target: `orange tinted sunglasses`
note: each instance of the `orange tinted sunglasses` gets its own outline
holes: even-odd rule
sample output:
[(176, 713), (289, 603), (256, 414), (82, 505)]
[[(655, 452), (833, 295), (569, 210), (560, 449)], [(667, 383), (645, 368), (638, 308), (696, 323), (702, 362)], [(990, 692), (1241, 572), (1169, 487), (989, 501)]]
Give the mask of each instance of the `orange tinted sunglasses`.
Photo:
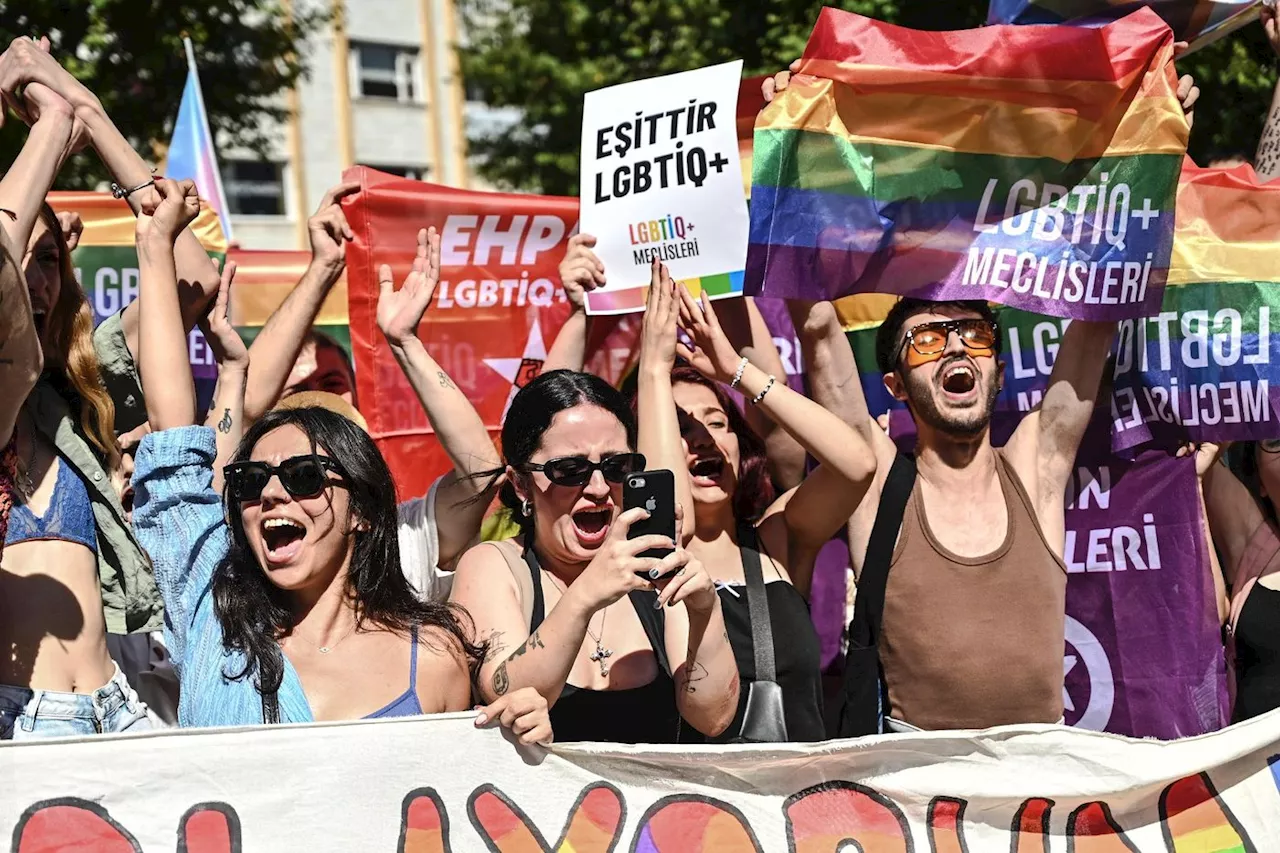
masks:
[(955, 333), (973, 357), (989, 357), (994, 355), (998, 339), (998, 330), (995, 323), (982, 319), (969, 318), (925, 323), (911, 328), (906, 334), (900, 352), (906, 348), (907, 367), (915, 367), (938, 360), (945, 351), (951, 334)]

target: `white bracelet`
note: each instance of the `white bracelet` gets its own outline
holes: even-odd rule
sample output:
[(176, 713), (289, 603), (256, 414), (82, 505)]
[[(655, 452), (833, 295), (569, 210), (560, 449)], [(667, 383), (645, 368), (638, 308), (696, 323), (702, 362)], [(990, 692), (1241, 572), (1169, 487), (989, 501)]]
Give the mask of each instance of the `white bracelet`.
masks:
[(732, 389), (736, 389), (741, 380), (749, 361), (748, 357), (743, 357), (736, 371), (732, 381), (729, 387)]
[(776, 379), (774, 375), (769, 375), (767, 383), (763, 389), (755, 398), (751, 400), (751, 405), (756, 405), (760, 403), (775, 383)]

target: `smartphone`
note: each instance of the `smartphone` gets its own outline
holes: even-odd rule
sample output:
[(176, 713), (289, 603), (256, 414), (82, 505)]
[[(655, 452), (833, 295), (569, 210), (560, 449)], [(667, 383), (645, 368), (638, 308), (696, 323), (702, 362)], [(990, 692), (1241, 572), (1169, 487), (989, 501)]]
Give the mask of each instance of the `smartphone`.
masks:
[[(623, 506), (624, 511), (639, 507), (647, 510), (650, 514), (648, 518), (637, 522), (630, 527), (628, 539), (652, 534), (666, 536), (674, 541), (676, 534), (675, 501), (675, 482), (673, 473), (668, 470), (654, 470), (629, 475), (624, 483)], [(662, 559), (672, 552), (671, 548), (652, 548), (639, 553), (641, 557)], [(640, 577), (651, 580), (647, 573), (637, 572)]]

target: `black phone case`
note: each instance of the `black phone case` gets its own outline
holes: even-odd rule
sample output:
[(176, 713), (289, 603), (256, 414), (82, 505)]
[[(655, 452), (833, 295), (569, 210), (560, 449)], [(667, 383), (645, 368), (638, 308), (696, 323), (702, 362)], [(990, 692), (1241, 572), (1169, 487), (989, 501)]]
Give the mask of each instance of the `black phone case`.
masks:
[[(628, 535), (629, 539), (652, 534), (664, 536), (675, 539), (676, 530), (675, 507), (675, 486), (673, 472), (666, 470), (657, 470), (628, 475), (624, 487), (624, 511), (641, 506), (650, 511), (650, 517), (632, 524)], [(672, 549), (647, 549), (639, 554), (643, 557), (660, 559), (672, 553)]]

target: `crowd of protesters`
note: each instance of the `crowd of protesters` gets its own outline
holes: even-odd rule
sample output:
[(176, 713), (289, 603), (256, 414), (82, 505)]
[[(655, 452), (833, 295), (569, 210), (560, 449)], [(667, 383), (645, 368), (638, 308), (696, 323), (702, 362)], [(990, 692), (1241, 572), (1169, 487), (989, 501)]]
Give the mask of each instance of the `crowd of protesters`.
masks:
[[(358, 184), (334, 186), (309, 222), (312, 263), (249, 347), (226, 317), (235, 264), (218, 269), (189, 228), (201, 209), (194, 185), (154, 176), (89, 91), (50, 54), (48, 41), (22, 38), (0, 56), (0, 97), (30, 131), (0, 183), (0, 694), (0, 740), (130, 732), (166, 725), (217, 726), (399, 717), (479, 708), (478, 724), (507, 726), (525, 744), (585, 740), (637, 743), (782, 741), (1063, 721), (1066, 487), (1106, 370), (1115, 324), (1075, 321), (1065, 330), (1044, 397), (1001, 448), (992, 446), (989, 424), (1003, 375), (1000, 331), (986, 303), (899, 300), (878, 330), (875, 365), (891, 395), (909, 410), (919, 437), (914, 455), (900, 453), (864, 399), (858, 368), (831, 303), (790, 303), (813, 399), (791, 389), (763, 318), (751, 300), (697, 301), (655, 261), (631, 393), (583, 371), (587, 334), (583, 295), (608, 281), (588, 234), (573, 237), (559, 273), (574, 309), (539, 376), (516, 393), (502, 427), (500, 455), (473, 405), (417, 338), (439, 278), (440, 236), (423, 228), (410, 274), (399, 283), (382, 267), (376, 322), (454, 467), (425, 493), (396, 504), (392, 477), (357, 408), (353, 373), (340, 347), (311, 328), (342, 270), (351, 233), (342, 209)], [(1248, 446), (1195, 448), (1234, 690), (1235, 720), (1280, 708), (1280, 440)], [(138, 219), (139, 299), (98, 326), (70, 262), (80, 221), (55, 214), (44, 199), (67, 157), (91, 148)], [(819, 643), (807, 602), (819, 550), (836, 534), (847, 536), (858, 591), (841, 692), (824, 693)], [(676, 537), (627, 535), (647, 510), (622, 508), (627, 476), (656, 469), (675, 474)], [(199, 324), (218, 362), (218, 382), (208, 413), (198, 413), (185, 336)], [(497, 504), (513, 535), (483, 542), (482, 525)], [(1186, 77), (1178, 92), (1189, 114), (1199, 93)], [(766, 100), (789, 83), (786, 71), (765, 82)]]

